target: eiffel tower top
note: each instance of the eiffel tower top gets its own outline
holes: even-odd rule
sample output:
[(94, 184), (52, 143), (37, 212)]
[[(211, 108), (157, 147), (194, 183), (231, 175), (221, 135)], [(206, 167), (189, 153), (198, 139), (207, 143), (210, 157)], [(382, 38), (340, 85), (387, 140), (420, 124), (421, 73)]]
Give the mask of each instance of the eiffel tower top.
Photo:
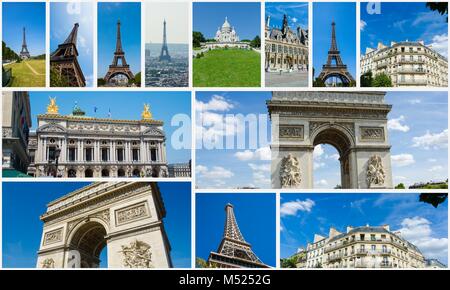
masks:
[(64, 44), (72, 44), (76, 46), (77, 39), (77, 35), (79, 24), (77, 23), (75, 23), (73, 28), (71, 32), (68, 36), (67, 38), (64, 42)]
[(245, 240), (239, 228), (234, 214), (233, 205), (229, 203), (225, 206), (226, 216), (226, 220), (223, 237), (226, 238), (243, 243), (248, 244)]
[(332, 25), (332, 34), (331, 43), (330, 52), (333, 53), (337, 53), (338, 51), (336, 39), (335, 32), (335, 22), (333, 21), (331, 25)]
[(117, 30), (116, 47), (115, 54), (121, 54), (123, 53), (121, 41), (121, 37), (120, 26), (121, 24), (120, 19), (118, 19), (117, 24)]

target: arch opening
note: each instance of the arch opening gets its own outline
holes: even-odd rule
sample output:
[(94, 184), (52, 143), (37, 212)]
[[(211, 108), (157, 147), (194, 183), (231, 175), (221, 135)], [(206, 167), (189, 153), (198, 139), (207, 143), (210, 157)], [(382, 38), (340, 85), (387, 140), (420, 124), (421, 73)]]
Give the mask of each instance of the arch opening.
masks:
[(77, 229), (73, 235), (69, 243), (71, 250), (76, 250), (79, 254), (78, 261), (74, 261), (74, 266), (82, 268), (98, 268), (101, 266), (105, 266), (105, 261), (102, 262), (100, 254), (103, 254), (102, 257), (103, 258), (107, 242), (106, 237), (107, 233), (105, 227), (98, 222), (92, 221), (88, 221)]
[[(351, 188), (350, 173), (350, 168), (349, 157), (350, 151), (353, 146), (352, 139), (339, 129), (331, 127), (328, 127), (321, 131), (314, 137), (313, 146), (316, 148), (313, 159), (320, 159), (320, 161), (314, 160), (314, 170), (319, 169), (324, 164), (328, 164), (328, 170), (327, 172), (328, 178), (320, 178), (322, 173), (319, 173), (319, 179), (313, 183), (317, 186), (341, 188)], [(340, 184), (329, 184), (335, 180), (332, 172), (340, 173)], [(333, 162), (338, 161), (338, 166)], [(317, 150), (318, 146), (322, 149)]]

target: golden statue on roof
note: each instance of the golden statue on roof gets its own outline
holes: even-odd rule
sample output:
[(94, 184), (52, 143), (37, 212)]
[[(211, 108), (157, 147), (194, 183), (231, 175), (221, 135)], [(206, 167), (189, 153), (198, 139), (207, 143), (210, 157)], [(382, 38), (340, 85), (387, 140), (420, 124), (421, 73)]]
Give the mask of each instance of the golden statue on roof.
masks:
[(58, 105), (56, 105), (56, 97), (52, 98), (53, 97), (49, 97), (50, 101), (50, 102), (47, 107), (47, 114), (59, 114), (58, 109), (59, 111)]
[(144, 109), (141, 115), (143, 120), (150, 120), (152, 119), (152, 115), (150, 111), (150, 105), (148, 104), (144, 104)]

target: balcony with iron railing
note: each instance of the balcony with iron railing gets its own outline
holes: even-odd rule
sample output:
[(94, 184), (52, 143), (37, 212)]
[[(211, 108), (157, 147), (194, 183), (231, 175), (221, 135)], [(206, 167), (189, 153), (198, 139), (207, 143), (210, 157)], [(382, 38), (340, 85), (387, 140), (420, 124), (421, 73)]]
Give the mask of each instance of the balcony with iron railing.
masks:
[(383, 260), (380, 264), (380, 268), (392, 268), (393, 266), (392, 262), (384, 261)]
[[(420, 86), (427, 85), (427, 80), (421, 79), (415, 80), (417, 79), (407, 79), (401, 80), (397, 80), (396, 84), (399, 85), (405, 85), (416, 86)], [(405, 247), (405, 246), (399, 243), (395, 243), (400, 246)]]

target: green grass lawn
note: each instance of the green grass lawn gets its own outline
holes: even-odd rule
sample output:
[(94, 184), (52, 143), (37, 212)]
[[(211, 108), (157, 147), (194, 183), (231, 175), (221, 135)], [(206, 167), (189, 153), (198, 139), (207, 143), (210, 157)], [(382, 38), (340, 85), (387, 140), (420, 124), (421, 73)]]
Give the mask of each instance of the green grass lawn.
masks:
[[(24, 61), (5, 66), (5, 69), (10, 68), (12, 69), (12, 82), (11, 87), (45, 87), (45, 60), (24, 60)], [(30, 65), (32, 69), (29, 68)]]
[(206, 52), (202, 58), (194, 58), (193, 63), (193, 85), (196, 87), (260, 87), (261, 69), (261, 57), (258, 52), (239, 49), (216, 49)]

